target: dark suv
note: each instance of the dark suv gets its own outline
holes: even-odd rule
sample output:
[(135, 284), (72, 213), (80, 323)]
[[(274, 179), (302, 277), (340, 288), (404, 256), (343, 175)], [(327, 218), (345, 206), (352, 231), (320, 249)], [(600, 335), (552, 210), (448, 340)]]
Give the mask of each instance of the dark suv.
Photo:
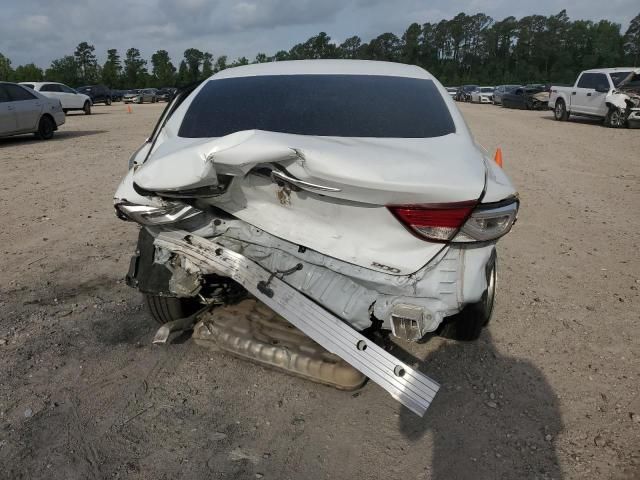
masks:
[(91, 98), (93, 104), (99, 103), (103, 103), (106, 105), (111, 105), (112, 99), (111, 92), (109, 88), (103, 85), (94, 85), (92, 86), (85, 86), (77, 88), (77, 92), (87, 95)]

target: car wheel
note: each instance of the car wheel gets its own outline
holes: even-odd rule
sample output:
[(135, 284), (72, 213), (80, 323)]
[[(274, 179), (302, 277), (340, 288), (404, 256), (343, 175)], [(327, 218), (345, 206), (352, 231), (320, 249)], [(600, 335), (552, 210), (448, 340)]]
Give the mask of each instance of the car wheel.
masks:
[(109, 106), (112, 104), (112, 100), (111, 98), (107, 98), (105, 102), (106, 105)]
[(569, 116), (567, 111), (566, 108), (565, 102), (561, 99), (556, 102), (556, 104), (554, 110), (554, 118), (558, 121), (565, 121), (567, 120)]
[(605, 117), (604, 124), (605, 126), (611, 128), (621, 128), (625, 127), (625, 121), (623, 112), (619, 109), (614, 107), (610, 109)]
[(487, 280), (487, 288), (480, 301), (472, 304), (468, 304), (458, 313), (445, 319), (439, 331), (439, 335), (446, 338), (462, 341), (472, 341), (478, 339), (482, 330), (490, 321), (493, 311), (497, 280), (497, 259), (495, 249), (492, 256), (487, 266), (486, 272)]
[(190, 298), (163, 297), (149, 294), (145, 294), (145, 298), (148, 309), (152, 317), (157, 323), (162, 324), (175, 320), (186, 317), (193, 314), (203, 307), (197, 300)]
[(91, 114), (91, 106), (90, 102), (86, 101), (84, 104), (82, 111), (83, 110), (86, 116)]
[(36, 135), (39, 139), (43, 140), (47, 140), (52, 138), (55, 130), (55, 125), (51, 117), (47, 116), (43, 116), (40, 120), (38, 125), (38, 129)]

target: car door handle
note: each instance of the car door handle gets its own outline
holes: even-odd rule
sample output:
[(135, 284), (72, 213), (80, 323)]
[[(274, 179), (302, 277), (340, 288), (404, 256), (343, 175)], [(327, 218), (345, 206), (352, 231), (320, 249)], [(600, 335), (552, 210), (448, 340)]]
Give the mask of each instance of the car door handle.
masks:
[(592, 96), (592, 93), (590, 92), (585, 95), (587, 96)]
[(304, 190), (316, 191), (335, 192), (340, 192), (342, 189), (320, 185), (307, 182), (300, 180), (290, 176), (285, 173), (280, 171), (272, 170), (271, 175), (272, 180), (276, 182), (285, 182)]
[(7, 109), (10, 110), (14, 110), (14, 107), (12, 106), (7, 106)]
[(576, 92), (574, 91), (573, 90), (572, 95), (576, 95)]

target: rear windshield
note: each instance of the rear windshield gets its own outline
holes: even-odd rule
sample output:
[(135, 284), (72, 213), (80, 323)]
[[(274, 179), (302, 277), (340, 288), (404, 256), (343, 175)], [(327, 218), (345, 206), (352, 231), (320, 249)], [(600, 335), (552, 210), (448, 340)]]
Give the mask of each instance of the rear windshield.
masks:
[(208, 81), (193, 100), (186, 113), (179, 131), (179, 136), (192, 138), (219, 137), (239, 131), (254, 129), (303, 135), (350, 137), (422, 138), (442, 136), (455, 132), (455, 126), (443, 98), (431, 80), (386, 76), (356, 75), (275, 75), (232, 78)]

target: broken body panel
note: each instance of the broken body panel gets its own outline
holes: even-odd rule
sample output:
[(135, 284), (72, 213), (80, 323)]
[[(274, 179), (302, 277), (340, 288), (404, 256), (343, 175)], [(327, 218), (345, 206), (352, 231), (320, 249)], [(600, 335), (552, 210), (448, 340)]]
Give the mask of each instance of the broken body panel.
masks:
[[(146, 233), (140, 237), (139, 254), (132, 262), (128, 283), (150, 294), (197, 298), (215, 303), (207, 286), (212, 273), (236, 279), (240, 272), (213, 266), (218, 250), (268, 274), (259, 285), (240, 281), (244, 287), (329, 350), (333, 351), (370, 377), (385, 382), (384, 376), (371, 365), (338, 351), (342, 326), (333, 333), (300, 327), (291, 310), (278, 310), (284, 290), (295, 305), (318, 305), (327, 315), (356, 332), (380, 327), (408, 340), (416, 340), (437, 329), (445, 319), (484, 299), (488, 288), (487, 270), (494, 267), (496, 239), (509, 231), (517, 211), (517, 195), (507, 176), (473, 140), (454, 102), (435, 79), (420, 68), (379, 62), (343, 61), (317, 61), (309, 62), (282, 62), (227, 70), (212, 77), (175, 106), (169, 105), (152, 138), (130, 159), (131, 168), (115, 194), (118, 215), (141, 223)], [(249, 128), (214, 137), (181, 136), (184, 117), (209, 82), (265, 75), (277, 85), (278, 75), (295, 85), (295, 75), (328, 75), (327, 80), (350, 75), (371, 76), (369, 84), (385, 77), (428, 81), (447, 117), (441, 121), (451, 126), (425, 138), (361, 137), (304, 134)], [(409, 408), (420, 414), (431, 399), (426, 398)], [(161, 286), (141, 277), (156, 269)], [(481, 229), (501, 228), (499, 234), (482, 236)], [(333, 320), (319, 329), (336, 329)], [(430, 230), (433, 218), (443, 223)], [(497, 212), (503, 217), (491, 217), (490, 212)], [(271, 288), (276, 279), (281, 289)]]

